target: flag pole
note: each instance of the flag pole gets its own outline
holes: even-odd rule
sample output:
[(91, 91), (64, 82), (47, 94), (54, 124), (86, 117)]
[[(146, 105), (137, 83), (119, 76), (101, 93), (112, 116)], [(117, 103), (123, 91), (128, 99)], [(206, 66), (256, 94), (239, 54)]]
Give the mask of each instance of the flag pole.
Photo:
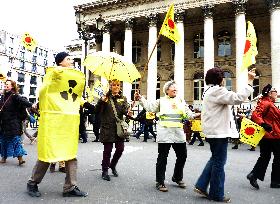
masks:
[[(141, 75), (141, 80), (139, 82), (139, 86), (137, 90), (135, 91), (139, 93), (140, 91), (140, 89), (142, 82), (143, 77), (146, 73), (146, 71), (148, 67), (149, 62), (156, 47), (160, 38), (160, 32), (159, 32), (156, 42), (154, 45), (154, 46), (151, 53), (150, 54), (148, 58), (148, 60), (145, 65), (144, 68), (143, 73)], [(133, 100), (132, 104), (131, 105), (131, 109), (136, 105), (136, 101)]]

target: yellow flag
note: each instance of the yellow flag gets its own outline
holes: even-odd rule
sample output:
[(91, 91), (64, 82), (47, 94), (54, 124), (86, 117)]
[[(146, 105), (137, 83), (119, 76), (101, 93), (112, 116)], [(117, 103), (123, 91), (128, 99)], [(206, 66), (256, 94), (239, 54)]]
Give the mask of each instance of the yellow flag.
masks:
[(246, 69), (251, 65), (256, 63), (256, 59), (255, 58), (258, 53), (257, 46), (256, 47), (257, 39), (255, 31), (253, 24), (249, 21), (248, 20), (248, 25), (246, 39), (245, 46), (244, 50), (242, 67), (241, 69), (242, 71)]
[(161, 28), (160, 33), (160, 34), (165, 36), (170, 39), (176, 43), (178, 43), (180, 40), (180, 35), (178, 31), (177, 27), (174, 21), (174, 4), (171, 4), (168, 10)]
[(201, 120), (196, 119), (194, 120), (190, 120), (191, 122), (191, 130), (194, 131), (201, 132), (202, 131)]
[(265, 131), (262, 127), (250, 120), (244, 117), (242, 120), (241, 124), (240, 135), (240, 141), (242, 142), (250, 145), (256, 147), (259, 142), (264, 135), (265, 135)]
[(23, 35), (21, 40), (23, 45), (26, 49), (32, 51), (30, 52), (34, 51), (37, 45), (37, 44), (34, 38), (29, 35), (31, 34), (27, 33), (23, 33), (25, 34)]
[(40, 91), (39, 98), (40, 115), (38, 133), (38, 159), (41, 161), (48, 162), (67, 161), (76, 158), (78, 146), (79, 129), (80, 117), (79, 112), (85, 81), (85, 77), (83, 73), (72, 68), (56, 67), (49, 67), (46, 71)]
[(155, 113), (153, 112), (146, 112), (146, 119), (155, 119)]

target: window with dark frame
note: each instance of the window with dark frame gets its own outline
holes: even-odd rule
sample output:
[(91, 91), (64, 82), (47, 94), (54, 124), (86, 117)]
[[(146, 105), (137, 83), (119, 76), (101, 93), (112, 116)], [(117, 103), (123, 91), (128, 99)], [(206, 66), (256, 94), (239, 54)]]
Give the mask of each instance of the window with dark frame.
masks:
[(229, 32), (225, 30), (224, 30), (220, 32), (219, 32), (217, 36), (218, 46), (218, 56), (222, 57), (231, 56), (232, 52), (231, 54), (231, 37)]
[(203, 33), (199, 33), (195, 35), (194, 38), (194, 58), (203, 58), (204, 56), (204, 35)]

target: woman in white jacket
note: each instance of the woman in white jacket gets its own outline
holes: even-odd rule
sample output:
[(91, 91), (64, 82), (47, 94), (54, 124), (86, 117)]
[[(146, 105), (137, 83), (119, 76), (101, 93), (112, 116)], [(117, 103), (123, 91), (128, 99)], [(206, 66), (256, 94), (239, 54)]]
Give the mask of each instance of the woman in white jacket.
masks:
[[(225, 176), (224, 167), (227, 157), (228, 138), (237, 138), (239, 137), (234, 120), (232, 112), (232, 105), (236, 105), (240, 104), (248, 98), (253, 91), (252, 84), (255, 76), (254, 69), (248, 73), (248, 85), (244, 86), (243, 89), (236, 93), (228, 90), (222, 86), (223, 82), (223, 71), (219, 68), (213, 68), (207, 71), (205, 79), (207, 87), (203, 95), (202, 112), (201, 118), (202, 120), (202, 130), (206, 137), (206, 141), (210, 144), (210, 148), (212, 155), (195, 185), (194, 191), (215, 201), (222, 202), (230, 202), (230, 198), (224, 198), (224, 188)], [(209, 194), (207, 192), (207, 188), (210, 183)]]

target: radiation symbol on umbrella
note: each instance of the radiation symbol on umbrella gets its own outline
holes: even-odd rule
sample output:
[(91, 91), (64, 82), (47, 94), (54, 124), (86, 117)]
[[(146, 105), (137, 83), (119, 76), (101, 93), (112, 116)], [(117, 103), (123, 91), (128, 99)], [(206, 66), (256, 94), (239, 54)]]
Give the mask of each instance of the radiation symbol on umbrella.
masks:
[(77, 83), (75, 80), (68, 80), (69, 88), (67, 91), (64, 91), (60, 92), (61, 97), (66, 100), (69, 100), (70, 97), (73, 101), (74, 102), (75, 102), (78, 96), (78, 94), (74, 93), (73, 89), (76, 87)]

